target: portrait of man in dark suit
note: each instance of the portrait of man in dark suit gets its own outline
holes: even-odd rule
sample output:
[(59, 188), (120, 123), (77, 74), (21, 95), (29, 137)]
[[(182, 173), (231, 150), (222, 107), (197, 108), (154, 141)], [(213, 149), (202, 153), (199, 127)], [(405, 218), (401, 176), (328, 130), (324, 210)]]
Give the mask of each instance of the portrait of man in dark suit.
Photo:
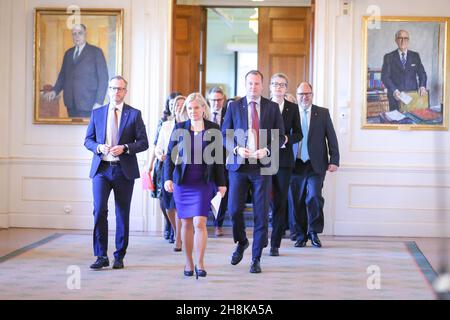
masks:
[(422, 96), (426, 95), (427, 77), (425, 70), (420, 57), (419, 53), (408, 49), (410, 38), (408, 31), (404, 30), (399, 30), (395, 35), (395, 41), (398, 47), (397, 49), (389, 53), (384, 56), (381, 75), (381, 79), (384, 85), (387, 89), (389, 104), (389, 108), (391, 111), (399, 109), (400, 96), (401, 92), (418, 91), (421, 97)]
[(45, 93), (44, 98), (49, 101), (53, 100), (63, 91), (64, 104), (67, 109), (68, 117), (73, 118), (89, 118), (93, 109), (103, 105), (107, 90), (108, 84), (108, 70), (106, 61), (102, 50), (98, 47), (87, 43), (86, 38), (87, 30), (85, 25), (81, 24), (75, 24), (72, 29), (72, 37), (74, 46), (67, 50), (64, 55), (62, 66), (59, 72), (56, 82), (51, 91)]

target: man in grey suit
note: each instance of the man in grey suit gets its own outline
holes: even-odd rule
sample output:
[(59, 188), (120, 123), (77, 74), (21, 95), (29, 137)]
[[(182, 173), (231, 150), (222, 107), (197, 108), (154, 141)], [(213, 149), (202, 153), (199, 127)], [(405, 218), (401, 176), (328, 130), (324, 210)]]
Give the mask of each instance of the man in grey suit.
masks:
[(322, 195), (323, 182), (327, 171), (332, 172), (337, 171), (339, 164), (339, 155), (338, 142), (328, 109), (312, 105), (313, 92), (310, 83), (302, 82), (297, 89), (297, 98), (299, 102), (299, 107), (303, 137), (302, 142), (293, 145), (295, 164), (290, 183), (289, 199), (290, 203), (289, 209), (294, 211), (289, 213), (294, 219), (295, 247), (304, 247), (309, 239), (314, 247), (322, 247), (321, 242), (317, 234), (322, 233), (324, 226), (324, 218), (323, 213), (324, 199)]
[(62, 91), (64, 91), (64, 103), (67, 108), (68, 116), (72, 118), (89, 118), (91, 114), (92, 109), (103, 105), (108, 85), (108, 71), (106, 61), (103, 53), (101, 49), (86, 42), (86, 37), (87, 31), (85, 25), (79, 24), (72, 27), (72, 35), (74, 46), (66, 51), (63, 59), (63, 63), (56, 82), (51, 92), (46, 93), (45, 96), (49, 101), (53, 100)]

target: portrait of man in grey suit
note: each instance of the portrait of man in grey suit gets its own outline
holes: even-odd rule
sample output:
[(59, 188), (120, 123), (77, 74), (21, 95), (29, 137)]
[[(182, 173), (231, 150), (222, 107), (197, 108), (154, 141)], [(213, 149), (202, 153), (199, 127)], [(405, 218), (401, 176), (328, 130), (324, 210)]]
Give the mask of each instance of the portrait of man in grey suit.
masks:
[(108, 69), (104, 54), (100, 48), (86, 42), (87, 29), (85, 25), (81, 24), (75, 24), (72, 29), (72, 37), (74, 46), (67, 50), (64, 55), (62, 66), (55, 84), (50, 92), (44, 93), (44, 98), (50, 101), (54, 100), (62, 90), (65, 104), (69, 118), (89, 118), (93, 109), (99, 106), (103, 105), (108, 85)]

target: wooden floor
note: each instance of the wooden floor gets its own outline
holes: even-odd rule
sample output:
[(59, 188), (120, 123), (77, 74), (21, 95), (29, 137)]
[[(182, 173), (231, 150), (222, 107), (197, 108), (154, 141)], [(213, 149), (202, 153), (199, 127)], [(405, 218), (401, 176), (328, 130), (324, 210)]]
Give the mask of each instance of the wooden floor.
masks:
[[(325, 247), (327, 240), (366, 240), (401, 241), (415, 241), (421, 251), (436, 272), (440, 274), (443, 268), (449, 269), (450, 263), (450, 239), (430, 238), (409, 238), (387, 237), (366, 237), (332, 236), (320, 236)], [(91, 231), (81, 230), (38, 229), (18, 228), (10, 228), (8, 229), (0, 229), (0, 257), (47, 237), (55, 233), (86, 234), (91, 234)], [(154, 232), (131, 232), (131, 234), (138, 235), (159, 235)], [(225, 237), (231, 238), (231, 228), (224, 228), (225, 232)], [(214, 232), (210, 228), (209, 233), (210, 237), (213, 237)], [(283, 242), (289, 242), (289, 239), (283, 239)]]

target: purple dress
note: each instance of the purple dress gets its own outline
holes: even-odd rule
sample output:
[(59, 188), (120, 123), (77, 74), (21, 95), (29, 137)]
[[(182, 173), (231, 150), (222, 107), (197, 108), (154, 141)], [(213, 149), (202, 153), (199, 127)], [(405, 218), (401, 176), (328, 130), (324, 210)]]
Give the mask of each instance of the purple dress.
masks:
[(185, 171), (182, 184), (174, 184), (174, 189), (173, 194), (177, 210), (178, 217), (182, 219), (191, 218), (197, 216), (203, 216), (207, 217), (210, 211), (211, 201), (214, 196), (214, 184), (211, 182), (207, 183), (204, 178), (207, 165), (199, 161), (207, 142), (203, 141), (203, 130), (200, 134), (196, 134), (190, 129), (191, 139), (191, 163), (186, 165)]

